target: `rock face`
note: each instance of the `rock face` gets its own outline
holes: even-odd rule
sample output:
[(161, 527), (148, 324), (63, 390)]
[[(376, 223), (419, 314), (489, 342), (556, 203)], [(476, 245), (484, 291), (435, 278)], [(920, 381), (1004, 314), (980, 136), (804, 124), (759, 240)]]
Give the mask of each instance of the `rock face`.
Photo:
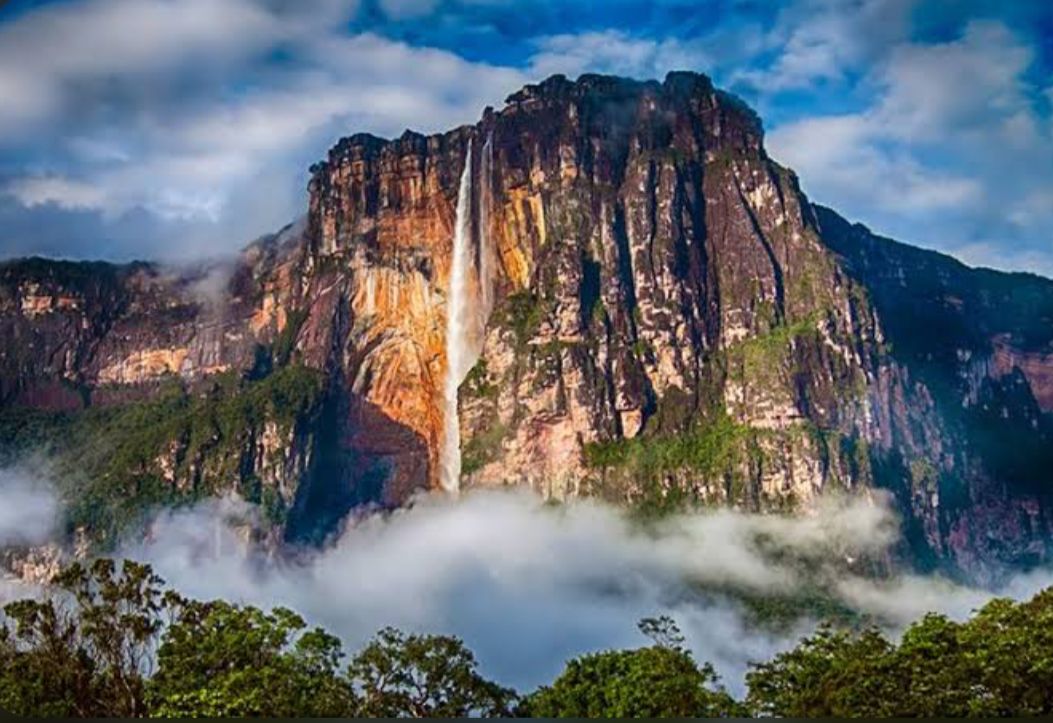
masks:
[[(9, 411), (27, 407), (76, 415), (153, 400), (159, 387), (177, 380), (191, 408), (210, 398), (223, 409), (246, 395), (263, 403), (240, 432), (214, 433), (195, 447), (192, 423), (139, 466), (163, 488), (192, 492), (247, 486), (281, 507), (288, 537), (322, 534), (356, 505), (399, 505), (417, 489), (437, 486), (445, 415), (459, 412), (465, 486), (527, 484), (550, 496), (597, 495), (660, 512), (685, 504), (729, 504), (752, 510), (805, 509), (824, 491), (889, 489), (900, 504), (917, 558), (990, 577), (1003, 565), (1049, 559), (1053, 518), (1053, 281), (966, 268), (949, 258), (879, 238), (805, 199), (793, 173), (766, 157), (760, 120), (745, 106), (695, 73), (673, 73), (661, 83), (585, 75), (574, 83), (559, 75), (518, 92), (475, 124), (429, 138), (409, 132), (391, 142), (362, 134), (343, 139), (314, 167), (306, 222), (248, 247), (218, 289), (208, 270), (167, 276), (151, 265), (72, 264), (37, 260), (8, 263), (0, 272), (0, 400)], [(469, 343), (479, 358), (460, 388), (458, 411), (444, 404), (448, 296), (459, 181), (470, 148), (471, 305), (480, 311)], [(314, 382), (285, 416), (287, 385), (267, 381), (301, 368)]]

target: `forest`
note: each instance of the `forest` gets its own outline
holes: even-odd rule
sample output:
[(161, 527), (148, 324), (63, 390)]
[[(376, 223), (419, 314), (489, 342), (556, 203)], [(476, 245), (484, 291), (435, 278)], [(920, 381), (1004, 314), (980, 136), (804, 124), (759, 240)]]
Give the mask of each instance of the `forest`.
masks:
[(220, 600), (202, 601), (186, 598), (168, 586), (147, 564), (103, 559), (66, 566), (44, 595), (7, 603), (0, 626), (0, 709), (17, 715), (79, 717), (463, 717), (800, 717), (1033, 716), (1053, 714), (1053, 587), (1023, 602), (995, 598), (963, 622), (929, 613), (895, 636), (866, 621), (827, 620), (791, 649), (752, 664), (740, 698), (728, 692), (713, 667), (690, 651), (674, 619), (662, 615), (636, 623), (651, 644), (641, 648), (594, 652), (568, 660), (557, 678), (533, 691), (516, 691), (486, 677), (472, 651), (457, 637), (381, 629), (364, 647), (349, 655), (338, 638), (284, 607), (267, 610)]

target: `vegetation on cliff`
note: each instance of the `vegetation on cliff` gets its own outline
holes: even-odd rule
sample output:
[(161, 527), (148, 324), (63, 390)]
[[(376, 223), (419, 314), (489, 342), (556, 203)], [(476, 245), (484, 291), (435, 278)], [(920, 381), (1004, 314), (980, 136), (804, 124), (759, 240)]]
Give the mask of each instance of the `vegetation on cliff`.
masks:
[(653, 642), (642, 648), (589, 653), (569, 661), (554, 682), (522, 695), (483, 676), (473, 653), (457, 637), (409, 634), (384, 628), (346, 663), (341, 640), (283, 607), (269, 611), (219, 600), (205, 602), (189, 599), (168, 588), (147, 565), (103, 559), (69, 566), (55, 580), (51, 595), (7, 603), (0, 626), (0, 709), (20, 715), (99, 717), (199, 717), (203, 716), (396, 717), (518, 716), (523, 717), (695, 717), (787, 716), (794, 717), (1020, 716), (1053, 714), (1053, 587), (1022, 603), (995, 598), (963, 623), (929, 613), (894, 640), (874, 626), (824, 624), (793, 648), (750, 666), (743, 700), (736, 700), (723, 688), (711, 664), (695, 661), (674, 621), (666, 617), (643, 619), (638, 627)]
[(741, 471), (739, 467), (749, 452), (750, 429), (737, 423), (722, 411), (709, 420), (698, 422), (682, 433), (621, 439), (588, 444), (584, 449), (585, 463), (602, 474), (601, 493), (626, 494), (641, 513), (660, 514), (676, 511), (699, 500), (692, 490), (667, 482), (671, 476), (684, 471), (693, 478), (719, 485), (732, 484)]
[[(68, 527), (85, 527), (97, 542), (111, 545), (128, 525), (139, 520), (146, 511), (157, 505), (174, 506), (230, 491), (261, 505), (274, 522), (280, 521), (291, 501), (263, 485), (254, 470), (266, 464), (283, 465), (284, 459), (258, 459), (262, 437), (269, 426), (285, 442), (317, 409), (322, 385), (321, 374), (300, 365), (289, 365), (257, 380), (230, 374), (218, 375), (205, 390), (188, 390), (175, 378), (161, 384), (148, 399), (113, 406), (91, 407), (76, 412), (54, 413), (14, 408), (0, 411), (0, 459), (8, 464), (35, 453), (46, 457), (65, 497)], [(277, 448), (263, 454), (281, 456), (286, 450)]]

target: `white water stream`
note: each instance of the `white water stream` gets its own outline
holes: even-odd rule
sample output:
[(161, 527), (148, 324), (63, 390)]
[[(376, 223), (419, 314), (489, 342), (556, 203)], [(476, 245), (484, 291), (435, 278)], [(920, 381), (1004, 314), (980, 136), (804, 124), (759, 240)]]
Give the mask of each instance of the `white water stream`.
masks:
[(471, 162), (471, 141), (469, 140), (459, 187), (447, 301), (446, 348), (447, 369), (444, 384), (444, 438), (442, 443), (440, 465), (441, 483), (446, 492), (455, 493), (459, 491), (461, 467), (460, 440), (458, 409), (458, 388), (474, 363), (468, 348), (469, 326), (471, 322), (469, 291), (469, 277), (472, 264), (471, 243), (471, 197), (472, 185)]
[(493, 307), (493, 271), (495, 267), (495, 250), (490, 241), (489, 231), (493, 198), (491, 181), (493, 156), (492, 137), (488, 135), (487, 140), (482, 149), (480, 167), (481, 186), (482, 190), (479, 205), (479, 236), (480, 244), (478, 258), (478, 280), (480, 288), (480, 309), (477, 316), (479, 337), (478, 346), (481, 351), (483, 333)]
[[(460, 486), (461, 467), (460, 430), (458, 407), (458, 389), (481, 354), (486, 324), (493, 305), (493, 271), (495, 267), (495, 253), (489, 238), (492, 191), (490, 181), (492, 166), (492, 147), (489, 136), (480, 154), (480, 199), (473, 205), (472, 145), (469, 139), (459, 184), (447, 301), (446, 338), (445, 346), (447, 367), (444, 383), (444, 430), (440, 456), (440, 483), (447, 492), (458, 493)], [(472, 213), (475, 206), (478, 214), (478, 247), (473, 245)]]

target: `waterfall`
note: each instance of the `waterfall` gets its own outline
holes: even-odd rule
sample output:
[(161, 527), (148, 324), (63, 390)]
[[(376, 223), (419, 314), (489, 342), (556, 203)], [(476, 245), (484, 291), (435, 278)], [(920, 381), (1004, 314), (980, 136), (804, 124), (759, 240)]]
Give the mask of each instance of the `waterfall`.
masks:
[(480, 154), (480, 195), (477, 205), (477, 247), (473, 247), (473, 201), (472, 142), (468, 141), (464, 165), (459, 184), (447, 299), (446, 337), (445, 346), (447, 366), (444, 382), (444, 427), (440, 458), (440, 483), (448, 493), (459, 492), (461, 469), (460, 431), (458, 402), (459, 387), (480, 356), (484, 341), (485, 327), (493, 305), (493, 275), (496, 262), (490, 236), (490, 219), (492, 200), (492, 140), (489, 134)]
[[(479, 332), (481, 336), (493, 306), (493, 271), (495, 267), (494, 250), (489, 240), (491, 211), (493, 200), (492, 177), (492, 133), (488, 135), (481, 154), (481, 180), (482, 190), (479, 207), (479, 230), (478, 279), (480, 290)], [(482, 341), (480, 337), (480, 349)]]
[(469, 294), (469, 275), (472, 262), (471, 243), (471, 201), (472, 185), (471, 162), (471, 140), (469, 140), (459, 187), (447, 299), (446, 342), (446, 377), (444, 381), (444, 436), (441, 449), (440, 470), (442, 487), (448, 492), (455, 493), (459, 490), (461, 467), (460, 437), (458, 408), (458, 389), (474, 362), (469, 345), (471, 318)]

